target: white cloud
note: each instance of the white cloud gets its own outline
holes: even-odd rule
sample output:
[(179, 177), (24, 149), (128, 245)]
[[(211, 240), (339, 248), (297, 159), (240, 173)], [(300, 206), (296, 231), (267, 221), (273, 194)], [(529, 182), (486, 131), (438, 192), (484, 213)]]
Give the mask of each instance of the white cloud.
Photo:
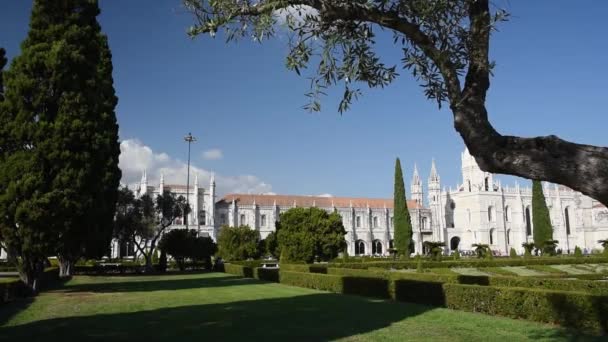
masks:
[(327, 198), (331, 197), (335, 197), (333, 195), (328, 193), (324, 193), (324, 194), (317, 195), (317, 197), (329, 197)]
[[(162, 171), (166, 184), (185, 184), (187, 176), (187, 163), (172, 157), (165, 153), (154, 152), (150, 147), (135, 139), (129, 139), (121, 142), (121, 154), (119, 158), (119, 165), (122, 171), (122, 183), (127, 184), (132, 188), (138, 184), (145, 169), (147, 171), (148, 185), (157, 185)], [(238, 175), (234, 176), (215, 174), (217, 194), (219, 198), (227, 193), (252, 193), (257, 194), (271, 192), (272, 186), (253, 175)], [(199, 187), (208, 188), (212, 172), (192, 164), (190, 168), (191, 183), (194, 182), (194, 176), (198, 175)]]
[(203, 159), (208, 160), (218, 160), (223, 158), (223, 153), (220, 149), (214, 148), (215, 149), (210, 149), (203, 152), (202, 155)]

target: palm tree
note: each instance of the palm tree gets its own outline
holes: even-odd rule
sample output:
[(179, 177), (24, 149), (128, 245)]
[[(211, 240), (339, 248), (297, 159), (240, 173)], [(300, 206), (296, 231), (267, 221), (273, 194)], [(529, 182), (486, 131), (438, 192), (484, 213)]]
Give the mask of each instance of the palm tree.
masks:
[(475, 243), (477, 244), (472, 244), (472, 247), (475, 248), (475, 251), (478, 258), (485, 258), (491, 251), (489, 245), (485, 244)]
[(598, 243), (600, 243), (604, 249), (603, 253), (608, 256), (608, 239), (604, 239), (602, 240), (598, 240)]
[(544, 256), (545, 254), (550, 255), (552, 256), (556, 254), (556, 248), (559, 241), (557, 240), (548, 240), (544, 242), (542, 248), (542, 255)]
[(524, 256), (528, 257), (532, 255), (532, 251), (535, 247), (535, 244), (532, 242), (524, 242), (526, 243), (522, 243), (522, 247), (525, 249), (525, 252)]
[(426, 246), (428, 251), (427, 255), (430, 255), (433, 260), (437, 260), (441, 257), (440, 256), (443, 251), (441, 247), (442, 247), (446, 246), (444, 242), (437, 242), (425, 241), (422, 245)]

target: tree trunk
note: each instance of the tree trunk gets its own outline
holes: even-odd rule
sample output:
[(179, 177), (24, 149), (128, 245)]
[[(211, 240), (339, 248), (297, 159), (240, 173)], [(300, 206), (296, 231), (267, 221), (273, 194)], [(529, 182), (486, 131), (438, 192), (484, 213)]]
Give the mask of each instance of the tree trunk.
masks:
[(65, 278), (70, 277), (73, 275), (73, 271), (74, 261), (67, 258), (64, 258), (60, 256), (58, 262), (59, 260), (59, 274), (60, 278)]
[(26, 259), (18, 263), (19, 276), (21, 280), (33, 294), (37, 294), (40, 288), (40, 276), (44, 268), (43, 261), (34, 261), (26, 260), (29, 258), (23, 258)]

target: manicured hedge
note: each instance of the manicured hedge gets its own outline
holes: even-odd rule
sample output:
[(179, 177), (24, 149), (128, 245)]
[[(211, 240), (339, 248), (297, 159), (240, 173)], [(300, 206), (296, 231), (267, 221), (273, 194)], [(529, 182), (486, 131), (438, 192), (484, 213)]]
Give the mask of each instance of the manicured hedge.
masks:
[(73, 270), (73, 274), (78, 275), (91, 275), (95, 274), (99, 275), (112, 274), (139, 274), (145, 272), (145, 266), (139, 265), (126, 265), (120, 264), (118, 265), (78, 265), (74, 266)]
[[(578, 264), (601, 263), (608, 263), (608, 258), (601, 256), (591, 256), (582, 258), (564, 257), (554, 257), (546, 258), (538, 257), (527, 259), (522, 258), (516, 259), (509, 258), (481, 259), (467, 259), (438, 261), (422, 260), (422, 268), (440, 268), (463, 267), (493, 267), (516, 266), (541, 265)], [(408, 261), (377, 261), (344, 263), (338, 262), (328, 264), (328, 267), (359, 269), (366, 269), (372, 267), (388, 269), (416, 269), (419, 263), (413, 259)]]
[(253, 273), (254, 278), (261, 280), (263, 280), (273, 282), (279, 282), (279, 269), (275, 268), (266, 268), (256, 267), (258, 268), (254, 268)]
[(574, 327), (581, 330), (598, 334), (605, 334), (608, 326), (608, 297), (575, 292), (557, 291), (517, 288), (451, 284), (443, 284), (443, 291), (444, 300), (448, 308), (467, 311), (483, 313), (557, 324)]
[(306, 273), (286, 271), (280, 271), (280, 283), (282, 284), (315, 289), (339, 293), (343, 293), (343, 287), (342, 276), (313, 273)]
[(246, 266), (230, 263), (225, 263), (224, 265), (224, 269), (226, 273), (229, 273), (235, 275), (244, 277), (253, 278), (254, 275), (252, 267)]
[(382, 298), (391, 298), (396, 300), (438, 306), (445, 306), (454, 309), (520, 318), (569, 326), (591, 333), (605, 333), (608, 326), (608, 283), (571, 279), (548, 279), (529, 277), (496, 277), (404, 272), (372, 271), (356, 269), (326, 268), (328, 274), (310, 272), (309, 268), (294, 268), (306, 270), (302, 272), (275, 269), (253, 268), (240, 265), (226, 264), (226, 272), (242, 276), (271, 281), (279, 281), (283, 284), (340, 293)]

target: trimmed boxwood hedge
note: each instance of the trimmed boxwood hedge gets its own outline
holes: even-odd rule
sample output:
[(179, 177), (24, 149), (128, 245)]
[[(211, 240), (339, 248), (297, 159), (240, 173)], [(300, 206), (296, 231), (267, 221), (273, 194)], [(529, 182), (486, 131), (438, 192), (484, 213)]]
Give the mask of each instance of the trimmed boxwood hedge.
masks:
[(529, 277), (495, 277), (403, 272), (373, 271), (358, 269), (326, 268), (328, 274), (310, 272), (308, 268), (290, 268), (305, 270), (301, 272), (275, 269), (254, 268), (240, 265), (226, 264), (226, 272), (242, 276), (271, 281), (279, 281), (283, 284), (340, 293), (382, 298), (391, 298), (396, 300), (436, 306), (444, 306), (454, 309), (546, 322), (575, 327), (590, 333), (603, 334), (608, 330), (608, 284), (604, 282), (596, 282), (572, 279), (548, 279)]
[(443, 294), (446, 307), (453, 309), (497, 315), (563, 325), (573, 327), (588, 332), (599, 334), (604, 334), (608, 329), (608, 297), (576, 292), (557, 291), (533, 289), (453, 284), (443, 284)]
[[(466, 259), (439, 261), (422, 260), (422, 268), (440, 268), (463, 267), (493, 267), (516, 266), (541, 265), (578, 264), (601, 263), (608, 263), (608, 258), (603, 256), (590, 256), (581, 258), (565, 257), (542, 257), (526, 259), (522, 258), (518, 259), (505, 258), (485, 259)], [(336, 262), (328, 264), (328, 267), (359, 269), (366, 269), (372, 267), (388, 269), (416, 269), (418, 265), (418, 261), (380, 261), (358, 262)]]

